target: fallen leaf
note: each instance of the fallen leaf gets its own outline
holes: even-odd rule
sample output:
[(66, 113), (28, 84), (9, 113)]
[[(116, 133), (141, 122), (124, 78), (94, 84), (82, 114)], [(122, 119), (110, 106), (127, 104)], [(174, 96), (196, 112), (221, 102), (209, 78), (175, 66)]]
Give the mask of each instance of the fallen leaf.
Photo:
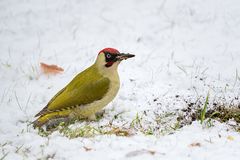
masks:
[(201, 147), (201, 144), (198, 142), (194, 143), (192, 143), (188, 146), (191, 147)]
[(110, 128), (112, 129), (108, 131), (104, 134), (115, 134), (117, 136), (123, 136), (128, 137), (132, 136), (132, 134), (130, 130), (122, 128), (116, 127), (112, 127), (114, 128)]
[(235, 140), (234, 139), (234, 137), (232, 136), (228, 136), (227, 139), (231, 141)]
[(133, 157), (138, 156), (144, 154), (148, 154), (153, 155), (157, 152), (156, 151), (143, 149), (142, 150), (138, 150), (132, 151), (126, 154), (126, 157)]
[(41, 70), (42, 68), (43, 73), (48, 74), (56, 74), (60, 73), (64, 71), (64, 69), (56, 65), (49, 65), (41, 62), (40, 64)]
[(152, 155), (154, 155), (156, 152), (157, 151), (149, 150), (147, 151)]
[(85, 146), (82, 147), (86, 150), (84, 151), (91, 151), (93, 149)]

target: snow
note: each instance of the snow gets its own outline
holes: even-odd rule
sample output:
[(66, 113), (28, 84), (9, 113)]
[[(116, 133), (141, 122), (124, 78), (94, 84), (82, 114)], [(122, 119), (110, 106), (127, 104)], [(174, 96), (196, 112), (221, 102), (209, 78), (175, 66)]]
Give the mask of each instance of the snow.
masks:
[[(137, 114), (147, 113), (142, 122), (145, 128), (150, 126), (163, 128), (167, 125), (160, 126), (153, 120), (156, 115), (167, 112), (174, 112), (187, 107), (185, 100), (193, 100), (206, 96), (209, 91), (211, 101), (220, 100), (230, 104), (235, 97), (240, 97), (240, 45), (240, 2), (236, 0), (196, 0), (192, 1), (184, 0), (175, 1), (171, 0), (124, 0), (120, 1), (98, 0), (81, 1), (77, 0), (1, 0), (0, 5), (0, 103), (1, 110), (0, 117), (0, 158), (7, 159), (123, 159), (197, 159), (218, 159), (240, 159), (240, 134), (227, 124), (214, 121), (212, 127), (207, 127), (196, 121), (169, 134), (160, 134), (148, 135), (138, 132), (128, 138), (114, 135), (99, 135), (92, 137), (70, 139), (56, 131), (47, 137), (42, 137), (28, 123), (34, 120), (34, 115), (43, 108), (53, 95), (70, 81), (77, 74), (93, 63), (97, 55), (98, 51), (106, 47), (113, 47), (125, 52), (134, 53), (136, 57), (123, 62), (119, 67), (119, 72), (121, 80), (121, 88), (116, 99), (105, 108), (105, 114), (99, 122), (79, 122), (72, 127), (88, 125), (96, 126), (107, 125), (116, 114), (122, 113), (119, 119), (112, 121), (115, 126), (129, 125)], [(65, 73), (54, 76), (47, 76), (41, 73), (39, 66), (40, 62), (59, 65), (65, 69)], [(172, 121), (169, 117), (164, 120), (168, 123)], [(233, 103), (240, 104), (237, 98)]]

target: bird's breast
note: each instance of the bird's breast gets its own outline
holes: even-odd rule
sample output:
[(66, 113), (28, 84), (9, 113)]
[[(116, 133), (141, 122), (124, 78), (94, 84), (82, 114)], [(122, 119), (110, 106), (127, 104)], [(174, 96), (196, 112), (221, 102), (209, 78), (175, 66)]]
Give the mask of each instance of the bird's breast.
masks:
[(117, 94), (120, 87), (120, 83), (118, 75), (115, 76), (111, 77), (110, 78), (110, 83), (108, 91), (98, 103), (97, 101), (97, 105), (101, 108), (103, 108), (105, 106), (113, 100)]
[(117, 94), (120, 87), (120, 83), (119, 79), (118, 74), (111, 77), (107, 77), (110, 79), (110, 83), (109, 88), (106, 94), (99, 100), (97, 100), (89, 104), (83, 106), (79, 106), (77, 110), (75, 110), (79, 115), (83, 115), (88, 116), (94, 114), (99, 111), (113, 100)]

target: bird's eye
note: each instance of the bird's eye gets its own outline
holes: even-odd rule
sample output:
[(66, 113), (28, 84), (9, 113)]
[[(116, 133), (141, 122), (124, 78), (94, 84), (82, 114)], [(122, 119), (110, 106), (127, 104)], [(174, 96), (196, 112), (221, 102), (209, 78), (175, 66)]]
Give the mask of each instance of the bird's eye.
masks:
[(111, 58), (111, 54), (108, 53), (106, 56), (107, 58)]

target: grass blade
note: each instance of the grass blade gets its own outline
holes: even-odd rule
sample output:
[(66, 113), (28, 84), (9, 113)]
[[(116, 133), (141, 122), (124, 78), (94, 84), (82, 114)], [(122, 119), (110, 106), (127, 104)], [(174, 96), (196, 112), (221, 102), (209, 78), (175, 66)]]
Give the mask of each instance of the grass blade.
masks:
[(201, 112), (200, 118), (201, 124), (202, 124), (205, 119), (206, 112), (209, 99), (209, 92), (208, 92), (205, 103), (204, 102), (204, 106)]

